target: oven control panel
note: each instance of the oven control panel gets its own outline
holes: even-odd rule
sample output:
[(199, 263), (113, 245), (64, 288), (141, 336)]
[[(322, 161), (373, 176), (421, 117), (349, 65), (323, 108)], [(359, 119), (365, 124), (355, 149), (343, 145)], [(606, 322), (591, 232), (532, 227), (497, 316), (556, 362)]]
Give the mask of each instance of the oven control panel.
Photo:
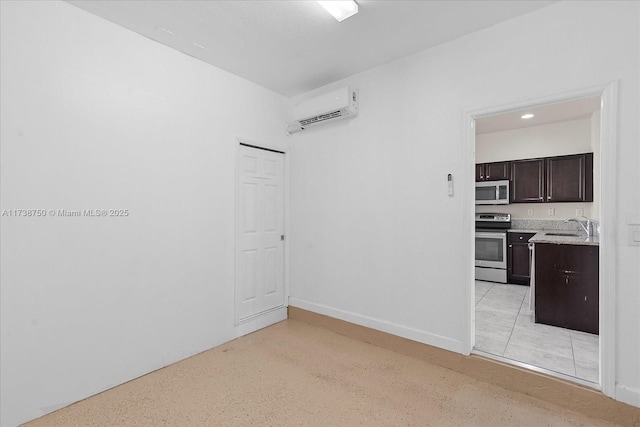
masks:
[(511, 222), (511, 214), (507, 213), (477, 213), (475, 216), (476, 221), (502, 222)]

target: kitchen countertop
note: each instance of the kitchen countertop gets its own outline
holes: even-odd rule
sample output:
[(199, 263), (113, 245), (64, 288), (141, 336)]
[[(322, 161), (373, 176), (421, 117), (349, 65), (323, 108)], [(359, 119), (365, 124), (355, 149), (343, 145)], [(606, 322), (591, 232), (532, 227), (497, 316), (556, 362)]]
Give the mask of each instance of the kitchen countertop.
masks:
[(586, 237), (584, 233), (579, 233), (579, 236), (559, 236), (549, 235), (548, 233), (564, 232), (560, 230), (537, 230), (537, 233), (528, 241), (531, 243), (540, 243), (563, 244), (584, 245), (599, 246), (599, 237), (597, 236)]
[[(563, 220), (520, 220), (514, 219), (512, 222), (512, 228), (507, 231), (513, 233), (533, 233), (534, 235), (528, 242), (535, 243), (565, 244), (582, 245), (599, 246), (599, 236), (587, 237), (582, 229), (579, 228), (577, 224), (567, 223)], [(577, 234), (577, 236), (556, 236), (550, 235), (547, 233), (568, 233)], [(597, 220), (592, 220), (592, 222), (598, 224)]]

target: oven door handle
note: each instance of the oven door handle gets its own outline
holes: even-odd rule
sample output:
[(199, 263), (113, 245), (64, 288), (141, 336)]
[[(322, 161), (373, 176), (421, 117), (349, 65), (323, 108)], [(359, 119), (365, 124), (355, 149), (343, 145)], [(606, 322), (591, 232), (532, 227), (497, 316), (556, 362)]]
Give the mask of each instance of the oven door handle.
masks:
[(497, 237), (506, 238), (506, 232), (475, 232), (475, 236), (477, 237), (484, 238), (495, 238)]

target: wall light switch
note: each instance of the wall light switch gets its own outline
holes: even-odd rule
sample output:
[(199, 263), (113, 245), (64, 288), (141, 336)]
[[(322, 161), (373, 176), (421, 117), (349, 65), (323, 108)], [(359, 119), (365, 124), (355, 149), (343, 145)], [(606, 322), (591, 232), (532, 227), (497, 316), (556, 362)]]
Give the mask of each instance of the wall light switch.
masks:
[(554, 216), (555, 214), (555, 209), (553, 208), (549, 208), (548, 211), (548, 215), (550, 216)]
[(634, 246), (640, 246), (640, 225), (633, 225), (628, 228), (630, 228), (629, 241), (629, 245)]

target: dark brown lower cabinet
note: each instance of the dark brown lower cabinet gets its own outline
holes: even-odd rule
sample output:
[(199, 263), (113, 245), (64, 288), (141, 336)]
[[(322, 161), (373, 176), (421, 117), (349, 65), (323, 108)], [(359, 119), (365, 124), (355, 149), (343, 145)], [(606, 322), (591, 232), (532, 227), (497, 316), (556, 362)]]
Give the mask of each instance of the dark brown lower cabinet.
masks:
[(535, 235), (535, 233), (513, 232), (509, 232), (507, 239), (507, 279), (508, 283), (529, 285), (530, 279), (531, 258), (528, 244), (528, 240)]
[(599, 246), (562, 244), (535, 243), (535, 322), (596, 334), (599, 333), (598, 325), (599, 317)]

